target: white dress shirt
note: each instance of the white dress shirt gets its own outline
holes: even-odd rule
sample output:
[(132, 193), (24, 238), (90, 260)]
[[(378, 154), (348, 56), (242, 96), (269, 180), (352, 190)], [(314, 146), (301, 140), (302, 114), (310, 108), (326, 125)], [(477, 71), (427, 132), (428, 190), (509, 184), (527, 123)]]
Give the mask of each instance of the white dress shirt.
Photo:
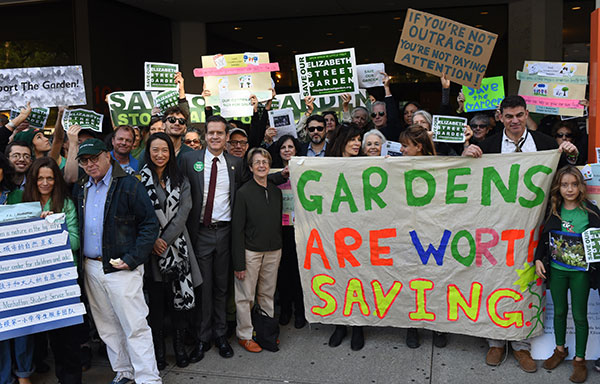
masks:
[[(211, 223), (212, 222), (223, 221), (231, 221), (231, 212), (232, 210), (230, 196), (230, 183), (226, 160), (223, 151), (218, 157), (217, 168), (217, 176)], [(202, 214), (200, 220), (202, 222), (210, 185), (210, 179), (212, 166), (214, 155), (208, 150), (206, 150), (204, 160), (204, 180)]]
[(536, 152), (537, 150), (534, 139), (526, 128), (518, 143), (516, 143), (506, 135), (506, 128), (503, 132), (501, 153), (512, 153), (516, 152), (517, 144), (520, 144), (524, 140), (521, 147), (521, 152)]

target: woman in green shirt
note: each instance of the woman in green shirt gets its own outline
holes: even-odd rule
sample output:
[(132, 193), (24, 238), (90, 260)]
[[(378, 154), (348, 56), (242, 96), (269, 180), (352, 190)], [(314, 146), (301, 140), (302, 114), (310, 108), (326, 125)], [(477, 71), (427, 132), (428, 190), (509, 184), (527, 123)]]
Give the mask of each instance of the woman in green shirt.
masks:
[(554, 305), (554, 324), (556, 347), (553, 354), (543, 365), (545, 369), (551, 370), (557, 367), (568, 355), (568, 349), (565, 345), (566, 325), (568, 310), (567, 293), (571, 290), (571, 309), (575, 326), (576, 351), (573, 363), (573, 373), (569, 380), (578, 383), (584, 382), (587, 377), (585, 353), (589, 329), (587, 317), (588, 299), (590, 288), (598, 288), (598, 272), (593, 262), (589, 266), (586, 262), (581, 233), (589, 228), (600, 228), (600, 212), (596, 206), (587, 199), (586, 186), (580, 171), (576, 168), (569, 165), (560, 169), (555, 176), (550, 193), (549, 211), (535, 256), (536, 274), (542, 278), (547, 278)]

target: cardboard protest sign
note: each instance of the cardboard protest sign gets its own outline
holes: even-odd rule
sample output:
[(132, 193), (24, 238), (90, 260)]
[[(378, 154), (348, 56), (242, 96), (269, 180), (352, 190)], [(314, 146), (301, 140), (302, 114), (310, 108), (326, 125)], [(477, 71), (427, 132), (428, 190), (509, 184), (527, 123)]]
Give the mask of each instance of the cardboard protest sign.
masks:
[(464, 112), (471, 112), (489, 110), (495, 110), (505, 97), (503, 76), (496, 76), (498, 77), (483, 78), (479, 89), (462, 85), (462, 92), (465, 98), (464, 107)]
[[(45, 127), (48, 117), (50, 113), (50, 108), (32, 108), (31, 112), (25, 121), (29, 122), (29, 126), (33, 128), (42, 129)], [(10, 120), (16, 118), (21, 112), (15, 109), (11, 109), (10, 114)]]
[(356, 65), (354, 48), (343, 49), (296, 55), (295, 57), (299, 88), (301, 97), (312, 96), (335, 95), (346, 93), (358, 93), (358, 83), (355, 75), (356, 71)]
[(294, 198), (296, 244), (307, 319), (311, 322), (365, 326), (387, 326), (421, 328), (505, 340), (522, 340), (541, 334), (544, 302), (541, 284), (532, 265), (549, 190), (560, 153), (556, 150), (530, 153), (484, 155), (478, 159), (459, 157), (440, 158), (433, 156), (374, 158), (366, 157), (344, 158), (292, 158), (289, 165)]
[(73, 110), (65, 110), (63, 115), (62, 122), (63, 127), (66, 131), (71, 126), (76, 124), (81, 126), (83, 130), (84, 129), (89, 129), (93, 131), (101, 133), (102, 131), (102, 126), (104, 115), (97, 113), (94, 111), (82, 109), (75, 109)]
[(585, 259), (587, 263), (600, 262), (600, 228), (590, 228), (582, 233), (583, 242), (585, 254)]
[(356, 66), (357, 76), (359, 87), (364, 89), (374, 87), (383, 86), (383, 79), (384, 77), (382, 73), (385, 73), (385, 67), (384, 63), (378, 63), (374, 64), (365, 64)]
[[(151, 111), (155, 103), (155, 99), (160, 93), (156, 91), (121, 91), (108, 94), (108, 104), (113, 125), (125, 125), (140, 126), (149, 125), (151, 118)], [(186, 96), (190, 109), (190, 116), (189, 118), (191, 123), (200, 123), (205, 121), (204, 98), (200, 95), (187, 94)]]
[[(545, 292), (546, 302), (544, 321), (544, 333), (540, 336), (531, 339), (531, 354), (533, 359), (538, 360), (545, 360), (551, 357), (556, 346), (554, 324), (553, 325), (554, 307), (552, 297), (549, 289)], [(600, 297), (596, 294), (590, 294), (588, 299), (587, 316), (590, 330), (600, 329)], [(565, 349), (568, 349), (568, 353), (567, 360), (572, 360), (575, 356), (576, 351), (575, 338), (575, 328), (571, 310), (567, 315)], [(594, 331), (589, 333), (587, 341), (586, 356), (586, 360), (594, 360), (600, 358), (600, 333)], [(571, 308), (571, 295), (567, 295), (568, 308)]]
[(402, 33), (394, 61), (399, 64), (438, 76), (445, 74), (448, 79), (456, 83), (471, 87), (478, 88), (483, 78), (498, 36), (492, 33), (431, 14), (412, 9), (408, 9)]
[(276, 141), (281, 137), (285, 135), (291, 135), (297, 138), (296, 123), (295, 123), (293, 110), (290, 108), (283, 109), (274, 109), (268, 111), (269, 123), (270, 126), (276, 128), (277, 132), (273, 140)]
[(520, 80), (519, 95), (523, 97), (527, 103), (529, 111), (538, 113), (569, 116), (584, 116), (584, 106), (579, 104), (580, 100), (585, 99), (587, 80), (588, 63), (548, 62), (525, 61), (523, 71), (517, 71), (517, 79)]
[(257, 96), (259, 101), (268, 100), (271, 96), (272, 92), (268, 89), (272, 87), (270, 72), (279, 70), (279, 63), (269, 63), (269, 54), (265, 52), (258, 53), (248, 53), (202, 56), (202, 68), (198, 68), (194, 69), (194, 77), (204, 77), (205, 88), (211, 92), (211, 96), (206, 101), (208, 106), (218, 106), (220, 99), (219, 94), (222, 92), (246, 90)]
[[(8, 216), (17, 215), (20, 219), (0, 223), (0, 303), (0, 340), (6, 340), (17, 337), (82, 323), (85, 309), (79, 298), (81, 294), (77, 279), (77, 269), (74, 264), (64, 214), (53, 215), (46, 219), (39, 219), (40, 206), (37, 202), (38, 217), (22, 218), (24, 212), (15, 212), (19, 210), (32, 212), (29, 204), (10, 206)], [(0, 216), (7, 217), (3, 212), (5, 206), (0, 206)]]
[(178, 87), (174, 79), (176, 73), (179, 72), (179, 68), (178, 64), (145, 62), (144, 67), (144, 84), (145, 90), (156, 90), (177, 89)]
[(19, 68), (0, 70), (0, 110), (18, 109), (30, 102), (32, 107), (50, 107), (62, 105), (68, 105), (73, 106), (86, 104), (85, 88), (81, 66), (59, 66), (55, 67)]
[(465, 143), (465, 127), (468, 119), (454, 116), (446, 116), (434, 115), (432, 122), (433, 141), (439, 142), (458, 143)]
[(227, 118), (242, 116), (253, 116), (253, 107), (250, 101), (250, 91), (231, 91), (223, 92), (223, 91), (219, 93), (220, 99), (220, 115)]

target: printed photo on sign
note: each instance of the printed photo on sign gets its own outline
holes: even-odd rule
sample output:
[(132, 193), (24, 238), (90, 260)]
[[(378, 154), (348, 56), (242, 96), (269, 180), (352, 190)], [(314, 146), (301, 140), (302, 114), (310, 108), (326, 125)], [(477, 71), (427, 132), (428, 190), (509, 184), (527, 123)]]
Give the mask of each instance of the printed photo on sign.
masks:
[(293, 137), (297, 137), (296, 124), (294, 118), (294, 111), (290, 108), (283, 109), (271, 110), (268, 112), (269, 122), (270, 126), (276, 128), (277, 132), (274, 140), (277, 140), (281, 137), (285, 135), (292, 135)]
[(588, 263), (587, 263), (581, 234), (558, 231), (552, 231), (549, 233), (550, 239), (550, 246), (552, 262), (563, 267), (570, 269), (582, 271), (587, 271), (589, 267)]
[(401, 147), (401, 143), (387, 140), (385, 143), (382, 147), (381, 156), (391, 156), (393, 157), (398, 156), (402, 156)]

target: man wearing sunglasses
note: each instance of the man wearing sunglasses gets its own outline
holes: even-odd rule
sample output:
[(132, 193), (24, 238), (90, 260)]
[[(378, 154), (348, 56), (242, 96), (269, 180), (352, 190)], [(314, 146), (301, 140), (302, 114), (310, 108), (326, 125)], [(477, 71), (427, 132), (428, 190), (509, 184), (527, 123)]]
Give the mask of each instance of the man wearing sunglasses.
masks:
[(325, 128), (326, 123), (324, 117), (319, 115), (312, 115), (307, 120), (306, 128), (310, 139), (309, 143), (303, 145), (300, 152), (299, 156), (318, 157), (324, 157), (327, 144), (325, 137), (326, 133)]
[(177, 106), (167, 109), (164, 119), (165, 125), (165, 132), (172, 140), (177, 158), (179, 161), (180, 156), (184, 153), (193, 151), (194, 150), (183, 143), (183, 137), (185, 136), (187, 129), (187, 120), (183, 110)]
[(371, 106), (371, 118), (375, 127), (385, 136), (387, 140), (397, 141), (401, 130), (400, 115), (390, 89), (390, 77), (386, 73), (380, 72), (383, 76), (385, 95), (384, 101), (376, 101)]

